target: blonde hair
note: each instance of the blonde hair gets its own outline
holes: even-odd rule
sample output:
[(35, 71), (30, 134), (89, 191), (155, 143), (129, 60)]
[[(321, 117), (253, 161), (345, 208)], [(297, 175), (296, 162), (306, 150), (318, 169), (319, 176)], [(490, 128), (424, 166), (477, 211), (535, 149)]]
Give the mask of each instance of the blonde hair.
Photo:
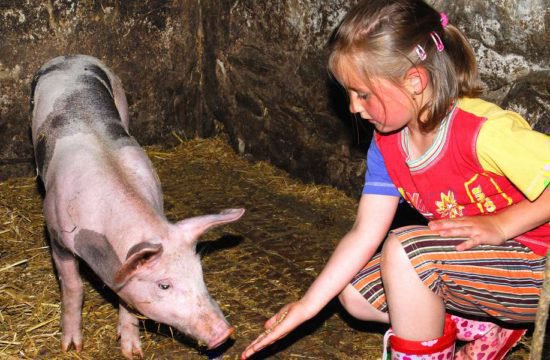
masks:
[[(417, 112), (419, 120), (424, 114), (425, 121), (419, 123), (421, 131), (428, 132), (436, 128), (448, 112), (454, 100), (460, 97), (475, 97), (481, 93), (478, 76), (476, 59), (472, 49), (464, 35), (460, 30), (451, 24), (443, 27), (439, 13), (423, 1), (419, 0), (365, 0), (360, 2), (349, 11), (332, 35), (329, 44), (330, 55), (328, 65), (329, 70), (344, 87), (346, 80), (338, 78), (350, 65), (367, 85), (372, 85), (371, 78), (380, 77), (401, 86), (408, 70), (414, 67), (424, 67), (429, 74), (433, 97)], [(444, 50), (439, 53), (430, 35), (433, 31), (439, 36), (444, 44)], [(425, 60), (421, 60), (416, 52), (417, 44), (425, 50), (427, 56)]]

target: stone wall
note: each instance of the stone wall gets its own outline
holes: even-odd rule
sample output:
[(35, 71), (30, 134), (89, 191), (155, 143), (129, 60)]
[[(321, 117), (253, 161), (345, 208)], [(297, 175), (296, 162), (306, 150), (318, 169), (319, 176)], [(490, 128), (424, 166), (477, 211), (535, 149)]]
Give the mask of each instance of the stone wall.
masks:
[[(209, 116), (202, 95), (203, 74), (200, 65), (203, 58), (202, 50), (204, 43), (200, 30), (202, 26), (201, 9), (196, 1), (190, 0), (105, 1), (67, 0), (36, 1), (0, 0), (0, 92), (0, 179), (15, 175), (29, 175), (32, 170), (32, 149), (29, 131), (30, 117), (28, 112), (30, 85), (34, 72), (48, 59), (61, 55), (82, 53), (100, 58), (122, 79), (128, 98), (132, 132), (142, 144), (164, 143), (168, 146), (176, 144), (177, 139), (170, 133), (175, 130), (182, 136), (212, 135), (213, 120), (201, 122)], [(199, 122), (200, 133), (186, 133), (186, 129)]]
[[(28, 98), (32, 76), (41, 64), (52, 57), (63, 54), (85, 53), (102, 59), (120, 76), (128, 93), (132, 134), (143, 144), (175, 145), (177, 138), (207, 137), (221, 132), (226, 133), (235, 150), (252, 159), (267, 160), (306, 181), (332, 184), (356, 196), (363, 180), (365, 151), (373, 129), (348, 114), (345, 97), (327, 77), (325, 44), (330, 33), (354, 1), (334, 0), (229, 1), (225, 0), (164, 0), (122, 1), (62, 0), (36, 1), (0, 0), (0, 178), (32, 174), (32, 152), (29, 134)], [(486, 98), (519, 112), (539, 131), (550, 133), (549, 18), (547, 0), (462, 0), (456, 1), (432, 0), (432, 4), (448, 13), (450, 21), (464, 29), (471, 40), (479, 59), (482, 79), (488, 89)]]

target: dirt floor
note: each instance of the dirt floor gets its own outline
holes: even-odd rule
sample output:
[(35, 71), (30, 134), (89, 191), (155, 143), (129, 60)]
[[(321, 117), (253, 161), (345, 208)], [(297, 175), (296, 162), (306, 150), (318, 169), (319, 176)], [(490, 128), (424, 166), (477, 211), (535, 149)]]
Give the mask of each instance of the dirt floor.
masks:
[[(167, 216), (174, 221), (185, 217), (215, 212), (232, 207), (243, 207), (248, 210), (241, 220), (206, 234), (203, 238), (207, 241), (200, 247), (207, 286), (236, 330), (231, 340), (215, 353), (207, 353), (191, 340), (149, 320), (142, 320), (142, 342), (146, 359), (206, 359), (213, 358), (236, 359), (247, 344), (263, 331), (263, 322), (283, 305), (299, 298), (322, 268), (338, 240), (352, 226), (357, 201), (329, 187), (302, 184), (265, 163), (251, 163), (235, 155), (222, 139), (187, 141), (171, 151), (147, 149), (163, 185)], [(0, 183), (0, 359), (122, 359), (116, 335), (116, 297), (83, 265), (82, 270), (85, 279), (84, 328), (84, 350), (80, 353), (71, 352), (64, 354), (60, 349), (60, 313), (58, 284), (53, 271), (48, 240), (45, 234), (39, 189), (35, 178), (22, 178)], [(260, 354), (256, 359), (380, 359), (384, 326), (352, 321), (335, 300), (318, 316), (294, 332), (285, 340)], [(528, 359), (530, 338), (526, 336), (507, 360)]]

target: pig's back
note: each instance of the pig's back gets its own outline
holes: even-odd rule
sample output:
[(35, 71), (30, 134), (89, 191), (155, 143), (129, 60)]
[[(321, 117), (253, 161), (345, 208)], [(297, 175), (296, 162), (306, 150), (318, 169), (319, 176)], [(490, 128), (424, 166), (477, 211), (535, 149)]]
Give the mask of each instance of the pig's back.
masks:
[(109, 69), (96, 59), (88, 56), (80, 56), (60, 57), (53, 59), (44, 65), (36, 74), (33, 83), (31, 106), (33, 117), (32, 126), (33, 140), (38, 174), (46, 181), (48, 167), (54, 154), (57, 143), (63, 139), (68, 140), (69, 136), (76, 140), (79, 135), (88, 135), (94, 137), (105, 147), (113, 151), (128, 146), (138, 146), (134, 139), (128, 134), (127, 129), (115, 104), (113, 93), (112, 75)]
[[(46, 188), (45, 214), (51, 227), (60, 233), (75, 227), (93, 229), (104, 233), (102, 228), (111, 221), (121, 223), (123, 214), (133, 214), (137, 220), (162, 214), (162, 196), (158, 179), (146, 154), (127, 130), (127, 114), (121, 113), (120, 98), (125, 108), (126, 104), (121, 85), (108, 68), (96, 59), (88, 56), (56, 57), (44, 65), (37, 73), (33, 82), (32, 121), (33, 138), (37, 168)], [(119, 106), (114, 102), (118, 92)]]

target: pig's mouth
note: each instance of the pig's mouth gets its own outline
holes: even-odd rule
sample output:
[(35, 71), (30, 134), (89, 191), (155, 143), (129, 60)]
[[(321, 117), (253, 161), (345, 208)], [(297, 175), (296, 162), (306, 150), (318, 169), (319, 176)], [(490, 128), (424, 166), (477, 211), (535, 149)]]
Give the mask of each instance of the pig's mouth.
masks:
[(223, 344), (229, 337), (234, 331), (236, 329), (233, 327), (229, 327), (228, 329), (217, 338), (209, 342), (207, 346), (209, 350), (213, 349)]

